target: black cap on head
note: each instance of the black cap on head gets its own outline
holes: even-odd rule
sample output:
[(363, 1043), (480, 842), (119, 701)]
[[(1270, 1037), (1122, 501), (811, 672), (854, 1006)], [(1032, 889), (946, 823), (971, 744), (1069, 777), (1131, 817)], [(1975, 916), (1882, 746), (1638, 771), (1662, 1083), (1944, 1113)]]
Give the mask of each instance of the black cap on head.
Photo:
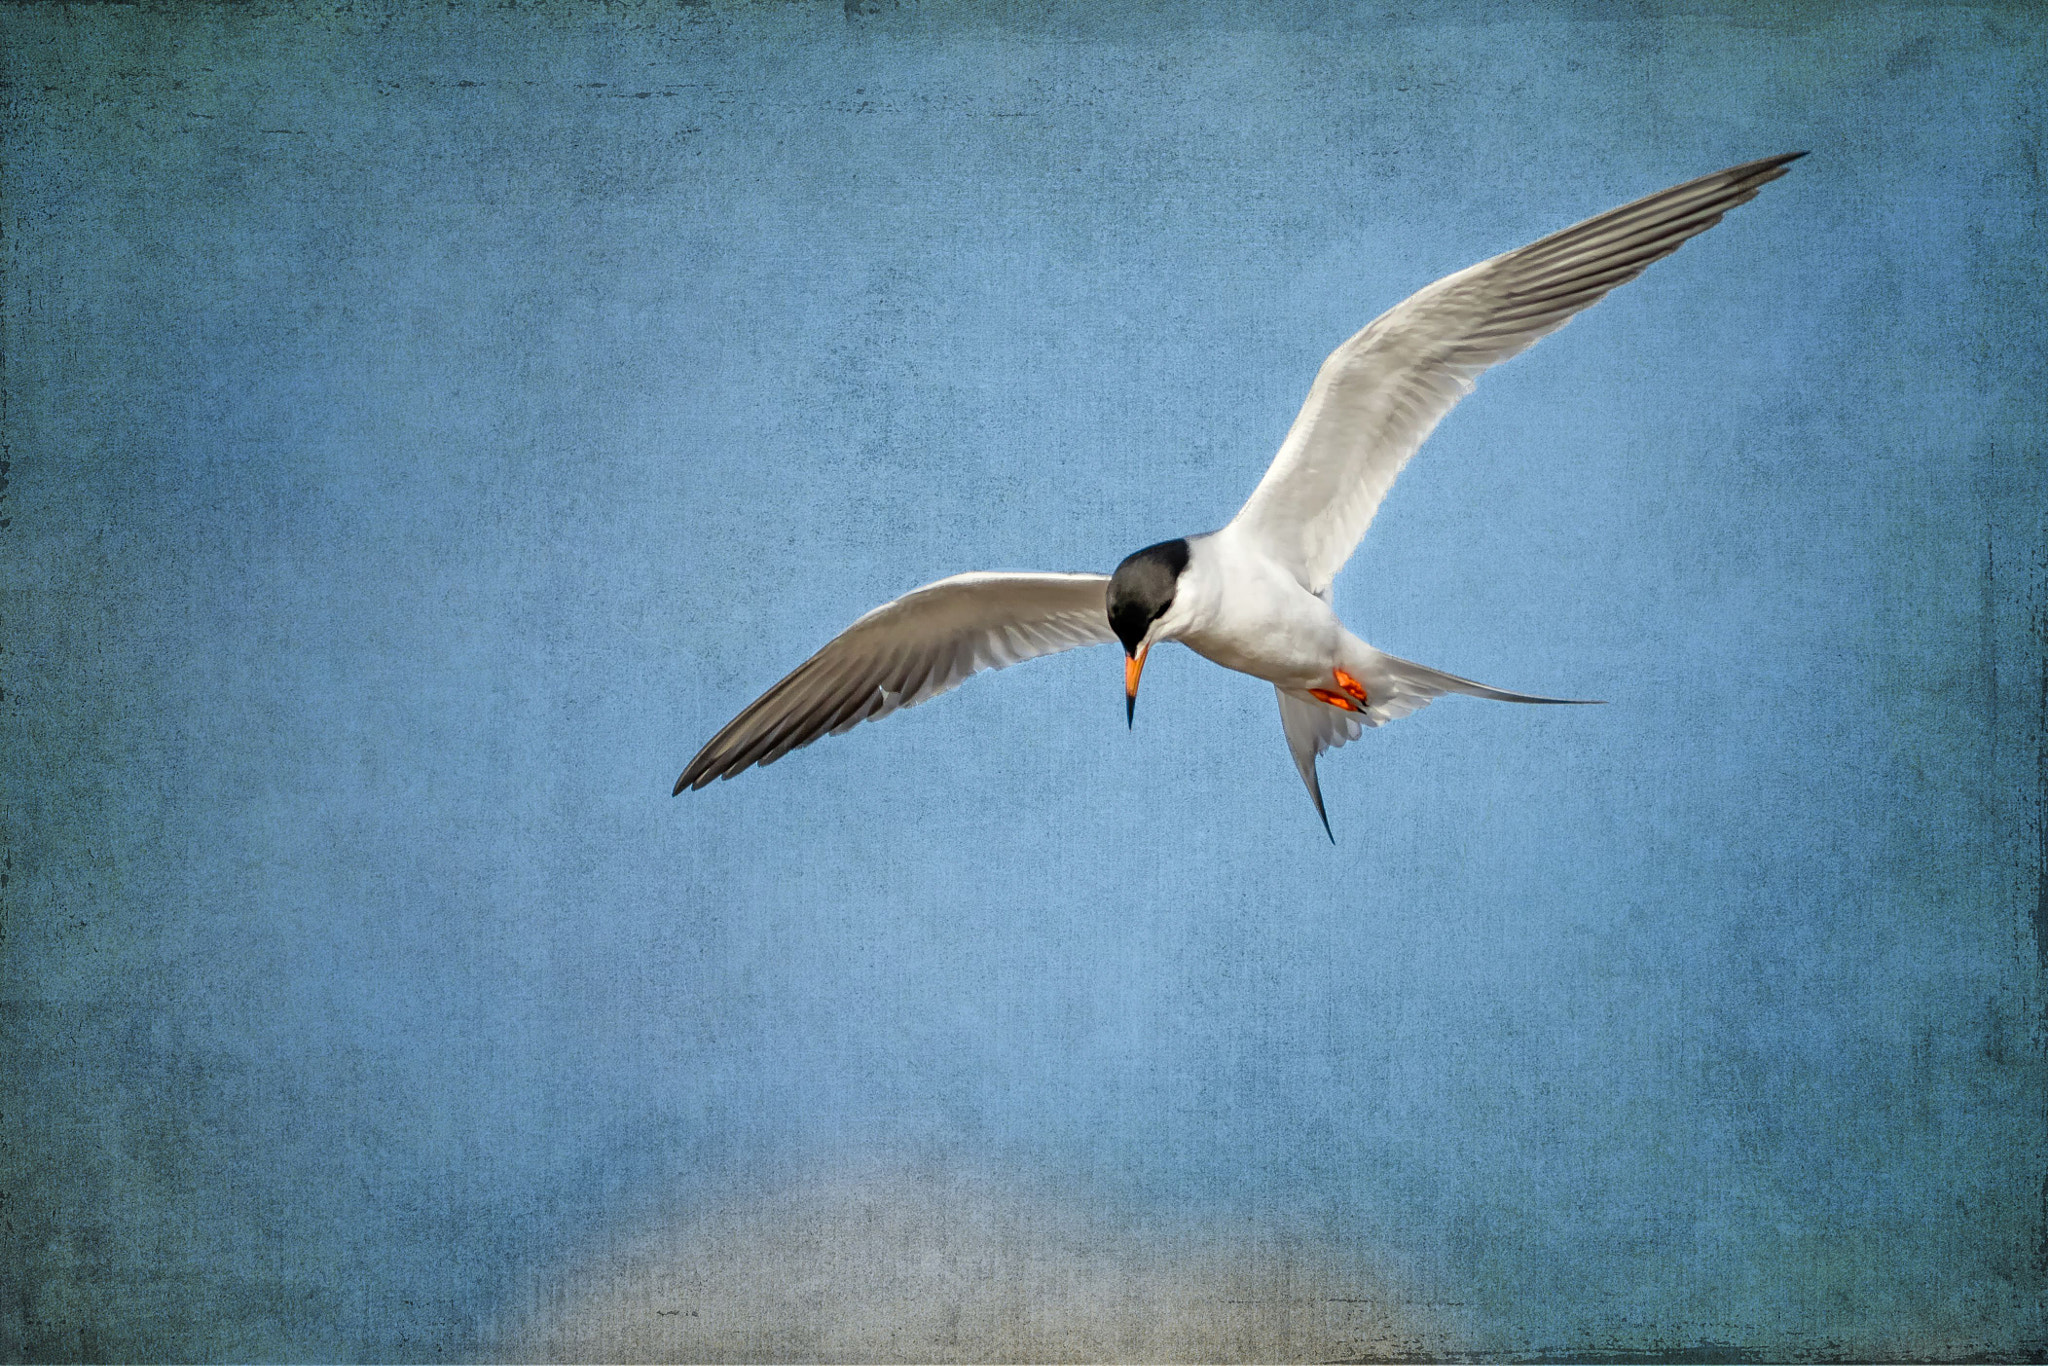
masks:
[(1134, 654), (1150, 626), (1170, 607), (1175, 598), (1179, 576), (1186, 569), (1190, 556), (1189, 542), (1182, 538), (1147, 546), (1124, 559), (1112, 575), (1107, 592), (1107, 614), (1113, 631), (1123, 644), (1127, 655)]

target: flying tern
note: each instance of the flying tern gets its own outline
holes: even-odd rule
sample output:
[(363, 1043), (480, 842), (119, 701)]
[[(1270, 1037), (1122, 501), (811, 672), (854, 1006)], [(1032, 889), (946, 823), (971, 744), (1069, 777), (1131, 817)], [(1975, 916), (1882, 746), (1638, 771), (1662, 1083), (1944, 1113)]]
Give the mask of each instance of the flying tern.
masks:
[(1152, 646), (1173, 640), (1220, 665), (1273, 683), (1290, 752), (1327, 833), (1330, 827), (1315, 768), (1319, 754), (1451, 693), (1518, 703), (1568, 703), (1494, 688), (1379, 651), (1346, 629), (1330, 605), (1332, 581), (1359, 543), (1398, 473), (1482, 371), (1518, 354), (1751, 198), (1804, 152), (1740, 164), (1643, 198), (1431, 283), (1367, 325), (1327, 357), (1269, 469), (1235, 518), (1219, 530), (1153, 544), (1126, 557), (1112, 574), (967, 572), (920, 587), (867, 613), (738, 714), (703, 747), (677, 779), (675, 794), (773, 762), (798, 747), (950, 691), (976, 672), (1082, 646), (1119, 642), (1124, 647), (1127, 724), (1132, 724), (1140, 677)]

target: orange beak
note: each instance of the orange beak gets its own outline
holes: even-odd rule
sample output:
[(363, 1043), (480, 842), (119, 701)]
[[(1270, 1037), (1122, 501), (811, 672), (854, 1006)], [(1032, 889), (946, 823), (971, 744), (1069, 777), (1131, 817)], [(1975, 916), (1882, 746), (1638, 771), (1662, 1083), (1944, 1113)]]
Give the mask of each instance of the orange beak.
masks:
[(1127, 656), (1126, 669), (1127, 727), (1134, 726), (1135, 699), (1138, 691), (1140, 679), (1149, 650), (1149, 643), (1140, 646), (1134, 655)]

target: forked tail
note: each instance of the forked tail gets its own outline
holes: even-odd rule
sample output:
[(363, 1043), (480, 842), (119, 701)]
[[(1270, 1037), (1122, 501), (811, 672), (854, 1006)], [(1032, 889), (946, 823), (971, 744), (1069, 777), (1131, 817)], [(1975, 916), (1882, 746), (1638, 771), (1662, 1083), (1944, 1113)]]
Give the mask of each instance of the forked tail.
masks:
[[(1518, 693), (1494, 687), (1374, 650), (1377, 659), (1369, 667), (1384, 679), (1390, 705), (1401, 699), (1414, 699), (1413, 704), (1366, 724), (1376, 725), (1419, 709), (1437, 696), (1454, 693), (1513, 703), (1553, 705), (1601, 705), (1601, 700), (1559, 698)], [(1371, 711), (1376, 709), (1380, 699), (1374, 697)]]
[(1497, 688), (1384, 653), (1362, 643), (1354, 664), (1332, 679), (1332, 688), (1302, 691), (1276, 687), (1283, 726), (1295, 764), (1332, 842), (1334, 838), (1320, 790), (1315, 760), (1322, 753), (1359, 737), (1364, 728), (1377, 726), (1419, 710), (1440, 695), (1455, 693), (1506, 702), (1552, 705), (1598, 705), (1595, 700), (1557, 698), (1518, 693)]

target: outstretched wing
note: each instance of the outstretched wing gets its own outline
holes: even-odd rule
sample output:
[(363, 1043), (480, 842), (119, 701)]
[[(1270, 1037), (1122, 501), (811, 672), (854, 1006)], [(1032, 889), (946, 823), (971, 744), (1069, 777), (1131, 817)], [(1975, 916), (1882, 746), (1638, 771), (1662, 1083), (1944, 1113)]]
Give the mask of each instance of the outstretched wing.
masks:
[(1655, 194), (1449, 276), (1417, 292), (1346, 341), (1325, 361), (1274, 462), (1233, 523), (1294, 572), (1309, 590), (1322, 593), (1354, 550), (1400, 470), (1482, 371), (1519, 353), (1750, 199), (1803, 153), (1792, 153), (1733, 167)]
[(675, 794), (771, 762), (814, 740), (948, 692), (977, 671), (1008, 666), (1038, 656), (1114, 640), (1106, 614), (1106, 575), (967, 573), (928, 584), (867, 613), (743, 711), (706, 744), (677, 779)]

